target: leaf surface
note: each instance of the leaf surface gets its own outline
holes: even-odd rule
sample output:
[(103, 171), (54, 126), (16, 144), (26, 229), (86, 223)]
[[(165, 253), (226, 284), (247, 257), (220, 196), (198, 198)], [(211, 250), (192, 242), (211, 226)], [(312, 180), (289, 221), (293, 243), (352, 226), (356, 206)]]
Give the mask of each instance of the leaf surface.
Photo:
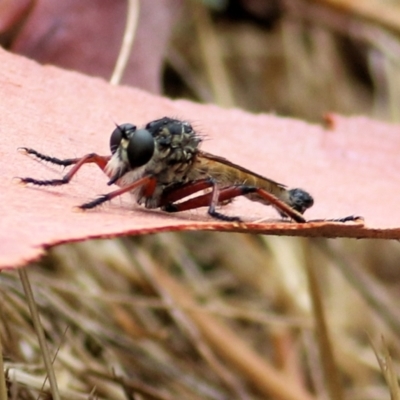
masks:
[[(108, 238), (122, 235), (191, 230), (213, 230), (301, 236), (400, 238), (400, 185), (399, 171), (400, 127), (361, 117), (347, 118), (330, 114), (328, 128), (292, 119), (263, 114), (255, 115), (237, 109), (225, 110), (212, 105), (201, 105), (182, 100), (176, 101), (156, 96), (134, 88), (111, 86), (102, 80), (48, 66), (40, 66), (34, 62), (0, 50), (0, 126), (1, 182), (0, 195), (1, 207), (0, 268), (21, 266), (41, 256), (46, 248), (57, 244), (94, 238)], [(66, 171), (21, 155), (17, 147), (31, 147), (43, 153), (61, 158), (77, 157), (89, 153), (109, 154), (109, 137), (116, 123), (130, 122), (139, 125), (164, 116), (178, 117), (190, 121), (204, 138), (202, 149), (289, 186), (304, 188), (313, 195), (316, 204), (305, 213), (308, 219), (336, 218), (357, 214), (365, 218), (365, 227), (358, 224), (311, 223), (297, 224), (281, 221), (273, 209), (241, 198), (223, 208), (226, 214), (240, 216), (245, 223), (229, 223), (211, 219), (204, 208), (177, 214), (167, 214), (160, 211), (147, 210), (135, 204), (129, 194), (89, 212), (74, 212), (73, 207), (113, 189), (107, 186), (107, 177), (94, 165), (84, 166), (69, 185), (58, 187), (26, 187), (13, 183), (13, 177), (60, 178)]]

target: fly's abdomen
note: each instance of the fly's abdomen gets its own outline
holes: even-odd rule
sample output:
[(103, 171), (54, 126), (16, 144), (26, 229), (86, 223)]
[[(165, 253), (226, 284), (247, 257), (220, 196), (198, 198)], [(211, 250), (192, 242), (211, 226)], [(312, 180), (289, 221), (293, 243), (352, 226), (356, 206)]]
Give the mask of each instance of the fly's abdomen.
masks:
[[(195, 181), (200, 179), (211, 178), (214, 180), (220, 189), (229, 187), (242, 185), (262, 190), (271, 194), (297, 211), (301, 213), (313, 205), (313, 199), (307, 192), (301, 189), (289, 189), (284, 185), (253, 172), (231, 162), (223, 158), (204, 152), (199, 152), (195, 159), (191, 168), (187, 175), (188, 181)], [(258, 202), (267, 205), (271, 205), (266, 197), (255, 191), (243, 194), (249, 200)]]

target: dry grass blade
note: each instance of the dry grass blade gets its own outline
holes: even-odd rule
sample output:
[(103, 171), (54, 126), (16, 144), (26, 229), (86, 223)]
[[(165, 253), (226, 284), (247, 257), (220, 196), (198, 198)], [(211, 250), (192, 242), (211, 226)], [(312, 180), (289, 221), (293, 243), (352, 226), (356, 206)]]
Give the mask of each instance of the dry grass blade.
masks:
[(304, 262), (307, 273), (310, 294), (315, 322), (316, 336), (318, 343), (322, 367), (326, 384), (331, 400), (344, 400), (341, 383), (338, 369), (336, 364), (326, 320), (325, 313), (322, 301), (321, 292), (316, 274), (316, 267), (314, 263), (309, 242), (307, 239), (302, 239), (303, 244)]
[(228, 107), (232, 107), (236, 105), (229, 80), (228, 72), (221, 57), (223, 53), (217, 34), (213, 25), (208, 11), (202, 3), (197, 1), (191, 1), (190, 4), (194, 23), (196, 30), (205, 70), (207, 74), (213, 93), (215, 103), (221, 106)]
[[(221, 322), (206, 313), (197, 311), (188, 311), (187, 313), (200, 330), (204, 338), (209, 344), (225, 361), (229, 365), (234, 369), (241, 371), (260, 391), (266, 395), (272, 395), (276, 398), (282, 400), (312, 400), (315, 398), (302, 387), (293, 382), (288, 384), (288, 378), (279, 372), (265, 360), (257, 354), (231, 330)], [(152, 281), (165, 290), (178, 306), (190, 306), (194, 304), (193, 299), (187, 290), (172, 277), (165, 272), (154, 263), (147, 263), (147, 272), (151, 273)]]
[(26, 296), (33, 324), (35, 328), (37, 335), (48, 377), (50, 385), (52, 396), (54, 400), (61, 400), (59, 392), (56, 378), (50, 355), (48, 348), (46, 339), (43, 327), (41, 323), (38, 310), (36, 306), (35, 300), (33, 294), (26, 269), (20, 269), (19, 272), (20, 279), (24, 289)]
[(239, 397), (245, 399), (247, 398), (242, 389), (236, 382), (234, 378), (227, 368), (217, 359), (209, 347), (196, 327), (189, 318), (186, 317), (186, 314), (181, 307), (176, 305), (173, 298), (169, 292), (169, 289), (164, 280), (157, 279), (157, 275), (155, 275), (155, 264), (145, 253), (140, 251), (135, 253), (138, 259), (140, 267), (146, 277), (159, 294), (165, 305), (167, 305), (172, 316), (180, 327), (192, 341), (199, 352), (226, 384)]
[(383, 285), (373, 276), (363, 269), (361, 264), (356, 262), (347, 254), (343, 250), (336, 241), (322, 242), (317, 243), (330, 259), (335, 259), (335, 265), (339, 268), (343, 275), (357, 290), (361, 294), (378, 317), (384, 320), (386, 324), (391, 327), (393, 333), (398, 336), (400, 332), (400, 314), (396, 301)]
[(353, 14), (358, 17), (373, 21), (373, 22), (398, 32), (400, 24), (400, 11), (397, 2), (382, 2), (378, 4), (375, 0), (314, 0), (314, 1), (340, 9), (349, 14)]
[[(23, 371), (19, 366), (9, 366), (7, 369), (7, 374), (8, 382), (11, 387), (9, 400), (23, 400), (21, 399), (37, 400), (49, 395), (50, 391), (48, 383), (43, 388), (43, 383), (44, 377), (36, 374)], [(63, 389), (59, 390), (61, 398), (64, 400), (68, 400), (72, 399), (77, 400), (90, 400), (87, 394), (80, 393), (78, 390), (67, 390)], [(29, 389), (27, 391), (30, 395), (26, 394), (25, 395), (13, 390), (18, 386)], [(36, 389), (36, 395), (33, 394)]]
[(383, 354), (381, 355), (377, 345), (373, 341), (370, 337), (370, 342), (375, 354), (381, 370), (389, 389), (391, 397), (391, 400), (400, 400), (400, 390), (397, 373), (391, 356), (390, 356), (388, 347), (385, 341), (384, 337), (381, 338), (381, 350)]
[[(282, 242), (277, 252), (284, 257), (275, 265), (278, 256), (257, 237), (238, 235), (235, 252), (228, 246), (235, 239), (228, 234), (212, 234), (198, 232), (184, 235), (168, 234), (161, 241), (158, 235), (118, 241), (90, 241), (81, 244), (60, 246), (42, 264), (31, 269), (31, 280), (49, 344), (54, 348), (62, 341), (55, 365), (59, 386), (61, 398), (81, 398), (91, 392), (99, 399), (118, 399), (126, 393), (164, 399), (179, 397), (192, 400), (223, 400), (230, 398), (262, 399), (267, 396), (279, 399), (309, 399), (322, 398), (328, 387), (324, 379), (310, 374), (321, 371), (321, 358), (305, 312), (302, 287), (293, 286), (304, 263), (296, 239), (291, 238), (292, 248), (288, 246), (288, 239), (276, 238), (270, 243)], [(340, 372), (345, 378), (343, 385), (347, 399), (366, 400), (383, 397), (371, 395), (385, 390), (370, 346), (360, 341), (365, 330), (377, 334), (384, 332), (391, 346), (394, 367), (398, 368), (396, 339), (376, 323), (370, 327), (347, 315), (352, 312), (367, 315), (352, 298), (347, 298), (345, 286), (332, 279), (332, 274), (340, 275), (335, 268), (319, 268), (319, 281), (324, 292), (324, 300), (329, 302), (329, 319)], [(10, 335), (4, 335), (5, 354), (13, 357), (5, 363), (19, 392), (27, 386), (37, 396), (45, 377), (45, 371), (40, 366), (40, 354), (18, 280), (16, 272), (3, 272), (0, 277), (0, 286), (4, 296), (4, 319), (9, 327)], [(342, 327), (335, 315), (338, 311), (341, 318), (351, 318), (353, 325)], [(281, 321), (256, 318), (281, 312)], [(282, 278), (292, 280), (285, 296), (280, 282)], [(341, 297), (341, 306), (335, 304), (331, 297)], [(156, 382), (155, 391), (148, 390), (149, 382)], [(247, 308), (252, 318), (241, 318)], [(308, 335), (310, 340), (305, 346), (301, 338)], [(185, 248), (172, 244), (177, 239)], [(297, 306), (290, 306), (290, 295)], [(70, 327), (63, 341), (65, 326)], [(304, 357), (310, 360), (309, 366), (304, 364)], [(230, 379), (236, 380), (236, 386), (230, 384)], [(315, 263), (325, 266), (330, 261)], [(245, 242), (254, 242), (246, 249)], [(377, 383), (372, 386), (367, 383), (372, 380)], [(320, 254), (313, 252), (317, 261)], [(20, 355), (13, 348), (20, 348)], [(283, 324), (286, 315), (288, 324)], [(258, 249), (259, 253), (251, 256)]]
[(220, 362), (204, 339), (201, 333), (191, 319), (189, 319), (183, 309), (175, 304), (174, 299), (169, 292), (170, 288), (168, 284), (165, 286), (165, 280), (157, 276), (158, 268), (150, 258), (140, 250), (136, 252), (136, 257), (138, 257), (139, 265), (149, 281), (157, 291), (165, 304), (169, 306), (169, 311), (177, 323), (194, 344), (199, 352), (221, 379), (232, 391), (238, 398), (249, 399), (241, 386), (237, 383), (233, 375), (225, 365)]
[[(128, 379), (121, 377), (115, 376), (115, 380), (121, 384), (124, 389), (126, 393), (127, 398), (131, 398), (133, 393), (137, 393), (143, 395), (147, 397), (151, 400), (175, 400), (175, 397), (170, 396), (163, 393), (155, 389), (151, 385), (147, 385), (140, 383), (133, 382)], [(103, 379), (109, 379), (109, 376), (102, 376)]]
[[(0, 377), (0, 400), (6, 400), (8, 396), (7, 395), (7, 390), (5, 378), (5, 374), (1, 372)], [(4, 364), (3, 353), (3, 349), (1, 335), (0, 338), (0, 371), (5, 371)]]

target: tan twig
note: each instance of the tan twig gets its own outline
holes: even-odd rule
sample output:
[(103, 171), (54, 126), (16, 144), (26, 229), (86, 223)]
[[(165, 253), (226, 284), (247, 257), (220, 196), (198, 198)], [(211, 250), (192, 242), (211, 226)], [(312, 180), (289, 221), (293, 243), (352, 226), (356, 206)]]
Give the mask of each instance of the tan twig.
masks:
[(129, 59), (129, 58), (134, 41), (138, 23), (139, 13), (139, 0), (128, 0), (128, 5), (126, 25), (120, 51), (115, 65), (114, 70), (110, 79), (111, 84), (115, 85), (119, 84), (121, 80)]

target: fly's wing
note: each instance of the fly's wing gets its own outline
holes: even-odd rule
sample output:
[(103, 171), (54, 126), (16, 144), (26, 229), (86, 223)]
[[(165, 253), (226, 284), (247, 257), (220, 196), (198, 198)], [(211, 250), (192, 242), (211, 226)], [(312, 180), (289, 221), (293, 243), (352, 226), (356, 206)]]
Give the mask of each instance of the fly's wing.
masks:
[(218, 156), (202, 151), (198, 151), (194, 167), (197, 171), (198, 177), (192, 180), (203, 178), (208, 176), (214, 178), (220, 186), (225, 186), (238, 185), (242, 184), (261, 188), (271, 193), (276, 194), (286, 190), (287, 186), (253, 172), (222, 157)]
[[(262, 176), (247, 169), (231, 162), (225, 158), (201, 151), (198, 151), (194, 165), (194, 169), (197, 175), (193, 180), (210, 177), (214, 179), (220, 187), (226, 187), (234, 185), (243, 185), (255, 187), (271, 194), (294, 209), (297, 212), (302, 213), (313, 205), (314, 201), (312, 197), (309, 193), (302, 189), (297, 188), (288, 190), (286, 186), (270, 179)], [(269, 199), (259, 193), (249, 193), (244, 196), (250, 200), (262, 203), (267, 205), (271, 204)], [(282, 214), (282, 208), (275, 205), (273, 206)], [(282, 215), (287, 215), (285, 210)]]

